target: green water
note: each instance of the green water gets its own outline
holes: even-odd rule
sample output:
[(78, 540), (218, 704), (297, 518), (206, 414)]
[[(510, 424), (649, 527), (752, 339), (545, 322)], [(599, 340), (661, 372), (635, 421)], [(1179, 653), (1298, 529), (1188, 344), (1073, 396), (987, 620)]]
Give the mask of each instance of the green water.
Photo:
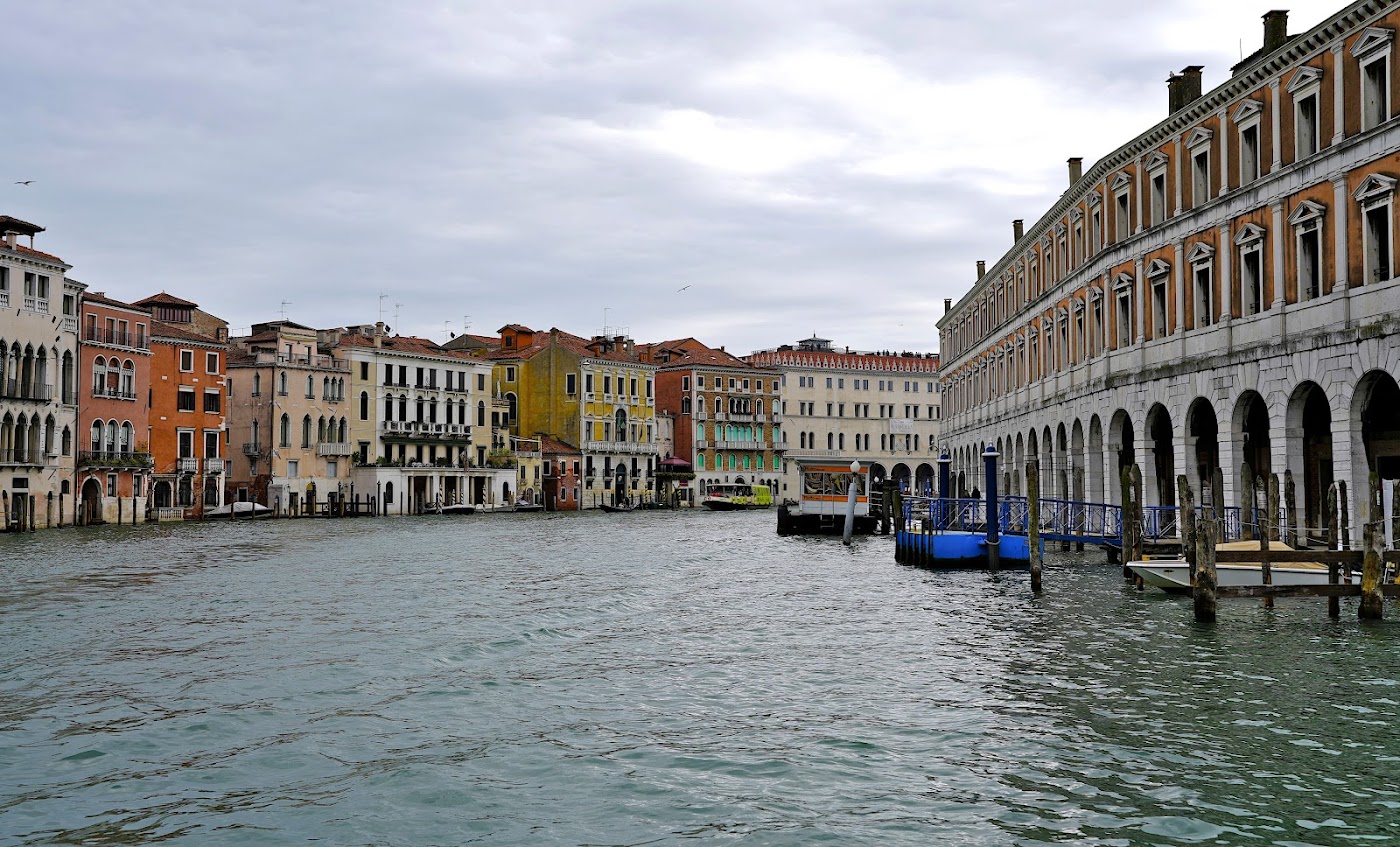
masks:
[(1188, 601), (1130, 589), (1099, 554), (1052, 557), (1042, 598), (1031, 599), (1026, 574), (931, 573), (895, 565), (890, 539), (864, 539), (848, 550), (832, 539), (777, 538), (771, 512), (440, 518), (246, 523), (54, 531), (0, 541), (0, 844), (357, 845), (630, 845), (705, 842), (752, 845), (1379, 844), (1400, 842), (1400, 624), (1358, 625), (1353, 604), (1333, 623), (1322, 601), (1223, 601), (1217, 626), (1194, 625)]

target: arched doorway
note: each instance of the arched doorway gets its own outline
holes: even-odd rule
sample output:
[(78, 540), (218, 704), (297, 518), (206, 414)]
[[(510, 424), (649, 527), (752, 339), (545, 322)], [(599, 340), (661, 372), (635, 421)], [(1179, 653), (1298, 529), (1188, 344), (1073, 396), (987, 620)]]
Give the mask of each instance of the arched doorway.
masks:
[(1316, 383), (1309, 381), (1300, 384), (1290, 397), (1286, 419), (1285, 438), (1289, 469), (1293, 472), (1295, 487), (1301, 486), (1302, 523), (1307, 543), (1322, 543), (1326, 536), (1321, 530), (1328, 524), (1324, 514), (1327, 492), (1334, 480), (1332, 445), (1332, 412), (1325, 391)]
[(1104, 446), (1102, 422), (1098, 415), (1094, 415), (1090, 418), (1087, 452), (1087, 495), (1090, 502), (1104, 502), (1105, 493), (1103, 477), (1104, 471)]
[(917, 468), (915, 473), (916, 487), (916, 493), (922, 495), (931, 496), (933, 492), (935, 475), (933, 467), (927, 463), (921, 463)]
[(886, 469), (879, 463), (872, 463), (869, 470), (872, 487), (883, 484), (887, 474)]
[(1145, 480), (1144, 488), (1152, 491), (1155, 496), (1155, 505), (1164, 506), (1175, 506), (1175, 494), (1174, 454), (1172, 424), (1169, 412), (1161, 403), (1153, 405), (1148, 411), (1146, 426), (1152, 453), (1150, 470), (1153, 476), (1150, 487)]
[(157, 508), (167, 508), (171, 507), (172, 493), (171, 485), (168, 481), (163, 480), (156, 482), (153, 493), (154, 506)]
[(1266, 476), (1272, 471), (1270, 426), (1267, 407), (1261, 395), (1251, 390), (1244, 393), (1237, 402), (1233, 419), (1235, 442), (1240, 446), (1241, 467), (1232, 469), (1238, 476), (1239, 484), (1236, 498), (1240, 506), (1244, 506), (1243, 497), (1246, 487), (1246, 473), (1250, 476), (1249, 483)]
[(911, 472), (909, 467), (905, 464), (901, 462), (894, 465), (890, 478), (896, 485), (900, 491), (909, 492), (909, 481), (911, 477)]
[(1108, 449), (1117, 459), (1112, 464), (1113, 473), (1109, 483), (1112, 502), (1121, 504), (1123, 500), (1122, 479), (1122, 470), (1136, 464), (1135, 441), (1135, 431), (1130, 416), (1125, 410), (1119, 409), (1112, 415), (1108, 436)]
[(101, 484), (94, 478), (90, 477), (84, 483), (81, 494), (81, 507), (82, 523), (88, 525), (103, 524), (102, 509), (103, 492)]
[(1354, 457), (1353, 464), (1357, 466), (1354, 504), (1365, 503), (1364, 484), (1368, 472), (1377, 472), (1384, 481), (1400, 478), (1400, 408), (1400, 388), (1392, 376), (1382, 371), (1373, 371), (1366, 374), (1359, 383), (1353, 402), (1353, 423), (1359, 425), (1361, 455)]
[(1189, 405), (1187, 413), (1187, 455), (1193, 466), (1194, 484), (1198, 493), (1197, 500), (1204, 506), (1209, 505), (1204, 496), (1207, 484), (1220, 464), (1217, 417), (1212, 404), (1204, 398), (1198, 397)]

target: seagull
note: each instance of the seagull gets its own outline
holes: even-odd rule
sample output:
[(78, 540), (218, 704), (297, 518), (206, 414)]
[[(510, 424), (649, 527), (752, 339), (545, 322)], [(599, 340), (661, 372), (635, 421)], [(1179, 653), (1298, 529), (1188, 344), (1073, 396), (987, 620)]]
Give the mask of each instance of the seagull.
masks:
[(24, 185), (26, 186), (31, 184), (35, 181), (31, 179), (31, 180), (16, 181), (14, 184), (19, 185)]
[(677, 290), (677, 294), (678, 293), (687, 289), (691, 287), (689, 284)]

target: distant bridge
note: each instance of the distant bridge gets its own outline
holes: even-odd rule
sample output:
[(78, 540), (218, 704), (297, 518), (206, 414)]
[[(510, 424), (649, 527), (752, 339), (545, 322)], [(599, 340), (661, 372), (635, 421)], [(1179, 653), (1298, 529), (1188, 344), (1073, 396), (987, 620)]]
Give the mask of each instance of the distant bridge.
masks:
[[(1040, 499), (1040, 535), (1042, 539), (1104, 545), (1118, 545), (1122, 539), (1122, 506), (1113, 504), (1054, 499)], [(912, 528), (911, 523), (917, 521), (930, 532), (941, 529), (986, 532), (987, 527), (987, 507), (984, 499), (960, 498), (935, 498), (910, 496), (903, 499), (905, 526)], [(1182, 508), (1171, 506), (1143, 506), (1142, 537), (1144, 541), (1153, 542), (1180, 538), (1179, 518)], [(1029, 525), (1027, 499), (1024, 495), (998, 498), (998, 527), (1001, 534), (1027, 535)], [(1241, 524), (1239, 507), (1225, 507), (1223, 511), (1224, 541), (1240, 540), (1246, 527)], [(1204, 520), (1204, 509), (1196, 507), (1197, 520)]]

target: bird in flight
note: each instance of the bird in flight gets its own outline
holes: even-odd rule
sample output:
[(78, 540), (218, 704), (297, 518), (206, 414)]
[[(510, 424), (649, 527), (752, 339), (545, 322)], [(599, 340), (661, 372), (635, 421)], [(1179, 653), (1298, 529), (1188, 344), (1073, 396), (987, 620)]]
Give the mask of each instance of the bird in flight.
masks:
[(689, 284), (677, 290), (677, 294), (678, 293), (687, 289), (691, 287)]
[(22, 185), (28, 185), (32, 184), (35, 180), (24, 180), (22, 181), (17, 181), (13, 184)]

